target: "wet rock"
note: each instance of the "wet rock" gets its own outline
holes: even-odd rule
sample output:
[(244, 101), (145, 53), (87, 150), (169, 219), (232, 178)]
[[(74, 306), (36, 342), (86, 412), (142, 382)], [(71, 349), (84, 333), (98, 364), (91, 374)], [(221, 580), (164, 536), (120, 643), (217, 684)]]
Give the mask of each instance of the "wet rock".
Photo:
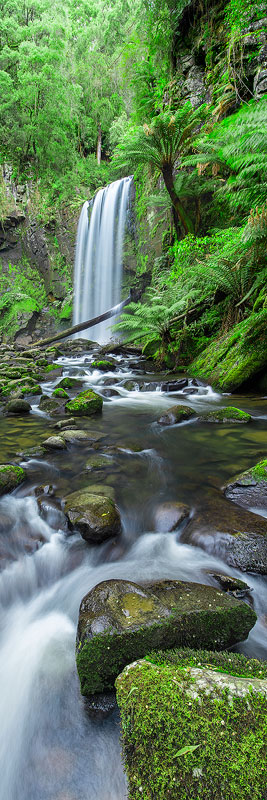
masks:
[(69, 522), (70, 528), (78, 530), (85, 540), (92, 543), (97, 544), (121, 532), (121, 522), (119, 513), (112, 499), (109, 497), (93, 494), (89, 485), (88, 487), (73, 493), (67, 496), (65, 502), (65, 509)]
[(114, 501), (115, 495), (115, 491), (113, 487), (106, 485), (103, 483), (99, 484), (95, 484), (89, 486), (88, 489), (90, 489), (90, 494), (95, 494), (99, 496), (102, 496), (110, 498)]
[(206, 551), (219, 557), (232, 567), (248, 572), (254, 572), (267, 575), (267, 521), (262, 517), (236, 507), (228, 501), (217, 496), (207, 504), (205, 509), (199, 510), (190, 521), (182, 535), (181, 540), (201, 547)]
[(177, 405), (172, 407), (165, 413), (159, 418), (158, 423), (162, 425), (172, 425), (180, 423), (186, 421), (195, 415), (195, 411), (188, 407), (184, 405)]
[(60, 387), (58, 387), (53, 391), (52, 396), (55, 397), (63, 398), (67, 400), (71, 399), (70, 398), (69, 395), (64, 388)]
[(56, 414), (62, 414), (64, 410), (62, 404), (62, 400), (54, 398), (52, 398), (47, 395), (43, 395), (40, 400), (39, 406), (40, 410), (44, 411), (53, 415)]
[(50, 437), (46, 440), (43, 443), (44, 448), (48, 450), (61, 450), (66, 449), (66, 444), (65, 440), (62, 436), (56, 435)]
[(189, 517), (190, 512), (190, 508), (186, 505), (182, 503), (169, 501), (161, 504), (155, 509), (154, 516), (154, 528), (156, 532), (170, 532), (176, 530), (185, 519)]
[(59, 420), (54, 426), (55, 429), (60, 430), (64, 430), (76, 425), (76, 421), (75, 418), (66, 418), (68, 419)]
[(115, 389), (109, 388), (101, 388), (101, 396), (108, 398), (115, 397), (115, 396), (120, 397), (120, 393)]
[(66, 408), (67, 413), (73, 414), (75, 416), (89, 416), (101, 413), (103, 404), (103, 399), (92, 390), (86, 390), (78, 395), (72, 400), (66, 403), (65, 410)]
[(68, 531), (68, 520), (61, 507), (61, 501), (56, 498), (50, 497), (46, 497), (42, 496), (37, 498), (38, 506), (41, 518), (49, 525), (49, 527), (57, 531), (59, 530)]
[(114, 466), (114, 459), (110, 456), (92, 454), (86, 461), (85, 469), (89, 471), (107, 469)]
[(26, 473), (21, 467), (12, 465), (0, 465), (0, 495), (10, 492), (18, 486), (24, 481), (26, 477)]
[(38, 445), (26, 449), (26, 450), (16, 453), (16, 455), (20, 456), (20, 457), (25, 459), (25, 458), (29, 459), (34, 458), (41, 458), (45, 455), (45, 451), (44, 447)]
[(249, 596), (253, 590), (243, 581), (239, 579), (220, 573), (209, 572), (210, 576), (211, 575), (224, 591), (232, 593), (235, 597), (242, 597)]
[(41, 386), (31, 377), (27, 376), (16, 380), (11, 380), (2, 388), (1, 397), (6, 396), (10, 396), (14, 395), (18, 393), (23, 396), (26, 394), (35, 395), (41, 395), (42, 391)]
[(6, 404), (6, 411), (9, 413), (20, 415), (28, 414), (31, 410), (31, 405), (26, 401), (22, 399), (15, 399)]
[(81, 443), (81, 444), (91, 439), (90, 434), (90, 433), (82, 430), (78, 430), (68, 429), (67, 430), (63, 429), (62, 434), (62, 436), (67, 443), (72, 444), (77, 444)]
[(63, 371), (61, 367), (55, 364), (49, 364), (48, 366), (44, 367), (44, 379), (47, 380), (53, 380), (61, 376)]
[(237, 408), (228, 406), (230, 407), (220, 408), (214, 411), (199, 415), (200, 421), (211, 423), (229, 423), (227, 424), (236, 423), (247, 423), (251, 421), (251, 415)]
[(55, 492), (55, 487), (51, 484), (45, 484), (47, 485), (42, 485), (35, 487), (34, 492), (35, 496), (38, 497), (45, 495), (46, 496), (54, 496)]
[(78, 379), (79, 378), (72, 378), (68, 376), (65, 377), (61, 379), (57, 385), (57, 388), (70, 389), (77, 388), (83, 384), (83, 381)]
[(115, 369), (117, 365), (117, 363), (113, 360), (96, 360), (91, 363), (92, 368), (102, 371), (106, 372), (107, 371), (111, 371)]
[(185, 378), (183, 379), (175, 380), (167, 382), (161, 384), (161, 390), (168, 393), (170, 392), (174, 392), (179, 391), (188, 386), (188, 380), (189, 379)]
[(123, 667), (132, 660), (143, 656), (151, 650), (172, 648), (179, 645), (223, 649), (247, 637), (249, 631), (256, 621), (256, 616), (250, 607), (233, 597), (211, 587), (177, 581), (162, 581), (147, 585), (145, 589), (130, 581), (118, 580), (108, 580), (97, 585), (83, 598), (80, 608), (77, 635), (76, 659), (82, 694), (87, 696), (93, 693), (112, 689), (117, 676)]
[(139, 391), (139, 383), (133, 380), (124, 380), (126, 381), (122, 381), (121, 386), (128, 391)]
[(267, 509), (267, 459), (266, 459), (259, 462), (252, 468), (238, 475), (224, 487), (224, 493), (227, 498), (233, 501), (242, 507), (247, 508), (251, 507), (256, 508)]

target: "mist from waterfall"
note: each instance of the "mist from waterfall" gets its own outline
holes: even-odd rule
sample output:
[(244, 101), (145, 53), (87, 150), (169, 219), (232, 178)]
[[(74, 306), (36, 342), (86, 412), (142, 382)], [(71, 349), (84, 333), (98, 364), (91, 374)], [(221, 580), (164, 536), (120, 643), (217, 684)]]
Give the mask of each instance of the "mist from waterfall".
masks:
[[(74, 277), (74, 305), (73, 326), (93, 318), (107, 311), (120, 302), (121, 296), (122, 266), (122, 258), (123, 242), (132, 177), (127, 177), (112, 183), (103, 189), (99, 190), (90, 209), (90, 205), (87, 200), (83, 206), (79, 220), (76, 244), (75, 268)], [(83, 338), (89, 338), (102, 344), (108, 342), (111, 337), (111, 325), (115, 323), (113, 318), (82, 332)]]

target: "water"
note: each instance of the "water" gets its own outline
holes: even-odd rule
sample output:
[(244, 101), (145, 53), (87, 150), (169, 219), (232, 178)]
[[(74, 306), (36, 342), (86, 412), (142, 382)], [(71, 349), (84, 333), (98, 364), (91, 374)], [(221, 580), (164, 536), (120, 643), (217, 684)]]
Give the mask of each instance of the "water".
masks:
[[(127, 177), (114, 182), (105, 188), (98, 191), (92, 206), (89, 220), (89, 202), (85, 202), (81, 213), (78, 227), (76, 248), (74, 287), (74, 308), (73, 325), (93, 318), (107, 311), (119, 303), (121, 298), (122, 258), (123, 239), (132, 178)], [(110, 325), (114, 323), (114, 318), (112, 322), (107, 321), (93, 327), (84, 332), (83, 336), (104, 344), (111, 339)]]
[[(128, 392), (122, 383), (132, 377), (137, 385), (157, 380), (157, 375), (142, 374), (142, 362), (117, 357), (117, 372), (104, 374), (90, 368), (96, 352), (83, 357), (63, 360), (64, 374), (81, 375), (85, 386), (91, 386), (101, 392), (110, 387), (119, 393), (104, 400), (103, 415), (92, 420), (81, 419), (81, 427), (96, 430), (103, 434), (97, 452), (109, 455), (106, 468), (94, 473), (85, 472), (85, 463), (94, 451), (88, 444), (69, 447), (67, 452), (48, 453), (44, 459), (17, 456), (18, 463), (22, 460), (27, 473), (27, 482), (11, 495), (0, 499), (0, 704), (0, 800), (126, 800), (127, 792), (120, 755), (119, 722), (116, 712), (101, 723), (88, 719), (80, 694), (74, 656), (78, 610), (82, 597), (99, 582), (113, 577), (141, 581), (163, 578), (173, 578), (215, 585), (209, 571), (220, 571), (238, 577), (245, 577), (206, 551), (187, 542), (181, 532), (163, 534), (153, 532), (156, 505), (169, 499), (187, 502), (192, 510), (212, 506), (221, 496), (220, 488), (229, 477), (257, 460), (267, 450), (266, 403), (259, 397), (223, 397), (202, 386), (194, 396), (179, 392), (170, 397), (158, 390)], [(119, 538), (96, 547), (87, 545), (79, 535), (69, 535), (64, 524), (60, 498), (80, 487), (101, 482), (113, 487), (123, 520), (123, 533)], [(164, 429), (155, 422), (162, 412), (176, 402), (183, 402), (199, 410), (212, 409), (224, 404), (235, 405), (253, 412), (254, 424), (228, 428), (191, 423)], [(11, 418), (7, 427), (5, 418), (0, 418), (3, 461), (16, 460), (16, 453), (38, 444), (52, 432), (56, 420), (33, 412), (27, 419)], [(259, 618), (246, 643), (238, 646), (250, 656), (266, 657), (266, 579), (246, 574), (245, 579), (253, 590), (252, 596)], [(45, 511), (42, 515), (34, 493), (35, 487), (48, 482), (54, 486), (55, 497), (45, 497)]]

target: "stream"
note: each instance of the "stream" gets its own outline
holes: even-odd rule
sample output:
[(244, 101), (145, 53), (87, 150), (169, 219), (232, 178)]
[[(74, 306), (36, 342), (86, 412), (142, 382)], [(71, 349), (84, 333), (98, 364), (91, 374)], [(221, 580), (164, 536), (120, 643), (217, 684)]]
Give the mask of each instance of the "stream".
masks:
[[(221, 396), (205, 386), (190, 386), (170, 396), (156, 388), (164, 376), (142, 371), (148, 366), (135, 356), (116, 356), (116, 372), (102, 373), (89, 367), (97, 352), (91, 351), (81, 357), (58, 359), (65, 375), (82, 378), (83, 387), (105, 392), (102, 416), (77, 419), (77, 428), (93, 429), (103, 434), (94, 450), (90, 444), (70, 445), (67, 451), (52, 451), (44, 456), (26, 457), (18, 454), (40, 443), (53, 432), (58, 417), (51, 417), (38, 409), (35, 397), (31, 415), (0, 420), (2, 463), (10, 461), (23, 465), (27, 473), (27, 483), (0, 499), (0, 556), (4, 565), (0, 575), (0, 720), (0, 800), (125, 800), (127, 793), (120, 753), (118, 712), (101, 722), (88, 718), (80, 693), (75, 664), (75, 641), (78, 612), (81, 599), (98, 582), (111, 578), (122, 578), (139, 582), (162, 578), (172, 578), (215, 585), (210, 572), (221, 572), (245, 580), (251, 588), (258, 620), (247, 641), (236, 648), (252, 657), (267, 658), (266, 613), (267, 582), (263, 577), (241, 573), (210, 553), (187, 542), (182, 528), (172, 533), (155, 533), (155, 509), (160, 503), (173, 500), (189, 504), (191, 511), (216, 505), (223, 484), (234, 475), (256, 462), (267, 450), (266, 399), (255, 396)], [(98, 546), (89, 545), (77, 534), (71, 535), (67, 530), (60, 500), (77, 488), (104, 483), (114, 489), (123, 524), (122, 536)], [(184, 403), (199, 411), (213, 410), (219, 406), (234, 405), (254, 415), (250, 425), (209, 425), (192, 421), (164, 428), (156, 422), (164, 410), (177, 403)], [(53, 485), (54, 496), (47, 495), (40, 508), (34, 490), (38, 485)], [(106, 462), (99, 470), (85, 469), (88, 458), (95, 453), (104, 455)], [(43, 393), (50, 394), (60, 379), (42, 385)], [(125, 388), (124, 381), (133, 382)]]

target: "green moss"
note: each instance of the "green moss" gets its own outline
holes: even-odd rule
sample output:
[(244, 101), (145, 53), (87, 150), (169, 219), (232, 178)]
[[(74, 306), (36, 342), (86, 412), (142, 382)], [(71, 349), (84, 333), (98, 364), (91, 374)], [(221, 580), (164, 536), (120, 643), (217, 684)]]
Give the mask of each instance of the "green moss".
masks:
[(260, 461), (259, 463), (252, 468), (250, 472), (251, 472), (252, 477), (258, 482), (259, 481), (267, 481), (267, 459)]
[(25, 376), (17, 380), (8, 381), (2, 389), (1, 395), (5, 396), (9, 396), (18, 392), (22, 394), (41, 394), (42, 390), (40, 386), (31, 376)]
[(61, 379), (58, 385), (58, 388), (71, 389), (77, 386), (77, 380), (73, 378), (67, 377), (65, 377)]
[(229, 406), (227, 407), (215, 410), (206, 414), (201, 415), (200, 419), (204, 421), (217, 423), (231, 422), (246, 423), (251, 421), (251, 415), (239, 409), (234, 407)]
[(103, 399), (92, 390), (86, 390), (78, 394), (76, 398), (66, 403), (65, 407), (67, 412), (75, 416), (88, 416), (96, 414), (101, 413), (103, 404)]
[(65, 398), (66, 399), (68, 400), (69, 399), (69, 395), (68, 394), (65, 390), (66, 389), (58, 387), (53, 391), (52, 396)]
[(256, 314), (252, 314), (228, 333), (219, 339), (211, 343), (195, 360), (189, 367), (189, 374), (209, 381), (214, 387), (224, 391), (233, 391), (262, 370), (267, 362), (267, 343), (266, 339), (267, 309)]
[(44, 368), (44, 372), (46, 373), (50, 373), (54, 371), (61, 371), (61, 369), (60, 365), (53, 364), (49, 364)]
[[(116, 682), (118, 703), (120, 708), (124, 755), (129, 787), (128, 800), (136, 800), (142, 797), (146, 800), (249, 800), (262, 800), (265, 796), (267, 774), (265, 753), (267, 730), (267, 701), (263, 681), (256, 681), (251, 691), (248, 679), (227, 678), (228, 671), (225, 664), (225, 677), (209, 666), (211, 657), (213, 665), (218, 654), (201, 653), (197, 665), (194, 660), (198, 655), (185, 655), (180, 651), (175, 662), (166, 660), (159, 663), (138, 662), (125, 669)], [(242, 675), (244, 670), (249, 676), (258, 670), (253, 661), (244, 663), (244, 659), (234, 655), (237, 673)], [(233, 655), (225, 652), (222, 656), (224, 663)], [(204, 669), (200, 668), (201, 663), (207, 665)], [(224, 686), (230, 683), (229, 689)]]
[(256, 659), (248, 659), (242, 654), (233, 653), (228, 651), (217, 652), (219, 651), (198, 650), (190, 648), (183, 648), (179, 649), (175, 648), (174, 650), (152, 652), (147, 655), (146, 659), (151, 662), (158, 665), (171, 665), (184, 667), (189, 666), (196, 667), (200, 666), (213, 665), (216, 669), (229, 674), (244, 677), (250, 677), (267, 678), (267, 662)]
[(107, 360), (102, 360), (98, 361), (93, 361), (91, 365), (94, 368), (103, 371), (109, 370), (113, 370), (115, 367), (114, 362)]
[(23, 469), (20, 467), (12, 465), (0, 465), (0, 495), (13, 490), (25, 480), (26, 475)]

